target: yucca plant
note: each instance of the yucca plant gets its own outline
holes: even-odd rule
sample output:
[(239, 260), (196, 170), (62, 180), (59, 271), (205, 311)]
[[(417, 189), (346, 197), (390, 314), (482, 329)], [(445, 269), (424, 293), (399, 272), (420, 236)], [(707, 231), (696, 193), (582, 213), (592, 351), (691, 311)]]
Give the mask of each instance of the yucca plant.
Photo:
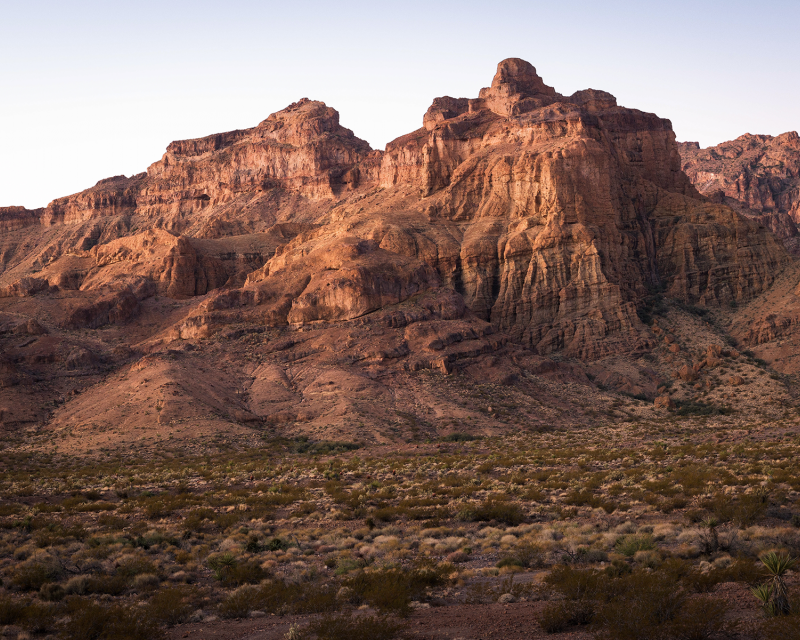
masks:
[(208, 564), (212, 571), (215, 578), (222, 581), (229, 577), (233, 570), (238, 564), (236, 559), (231, 552), (227, 552), (218, 556), (213, 556), (209, 559)]
[(765, 612), (771, 616), (775, 615), (774, 606), (772, 600), (772, 583), (767, 583), (751, 588), (751, 591), (756, 598), (761, 602)]
[(772, 576), (772, 580), (752, 590), (754, 596), (761, 601), (767, 614), (773, 616), (788, 615), (791, 609), (784, 577), (787, 572), (797, 563), (795, 559), (786, 554), (779, 554), (775, 552), (770, 552), (761, 557), (761, 561)]
[(718, 528), (719, 522), (715, 517), (709, 517), (702, 522), (705, 530), (701, 532), (700, 539), (704, 554), (712, 554), (718, 551), (720, 547)]

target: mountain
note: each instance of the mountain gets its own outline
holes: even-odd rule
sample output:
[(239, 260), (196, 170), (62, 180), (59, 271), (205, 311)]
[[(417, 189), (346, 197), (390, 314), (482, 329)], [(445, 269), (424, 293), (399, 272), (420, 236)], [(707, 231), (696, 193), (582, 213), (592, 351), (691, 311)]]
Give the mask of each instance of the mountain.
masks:
[(796, 132), (788, 132), (776, 137), (746, 134), (734, 140), (704, 149), (695, 142), (679, 143), (683, 169), (701, 193), (718, 202), (727, 204), (742, 214), (755, 219), (771, 229), (793, 254), (800, 254), (800, 239), (797, 228), (800, 218), (800, 138)]
[[(476, 99), (437, 97), (423, 117), (422, 127), (376, 150), (341, 126), (335, 109), (304, 98), (249, 129), (170, 143), (163, 157), (138, 176), (116, 176), (41, 209), (0, 208), (0, 418), (7, 429), (27, 428), (74, 449), (193, 442), (196, 438), (257, 437), (264, 433), (390, 442), (399, 437), (431, 437), (455, 430), (489, 433), (589, 421), (601, 404), (620, 403), (606, 388), (651, 400), (664, 392), (675, 376), (684, 381), (675, 398), (693, 398), (699, 369), (688, 378), (673, 372), (697, 365), (697, 353), (724, 341), (721, 333), (684, 308), (713, 308), (726, 323), (732, 310), (762, 299), (793, 274), (794, 262), (768, 228), (719, 201), (700, 195), (685, 172), (669, 120), (618, 105), (611, 94), (590, 88), (565, 97), (546, 85), (529, 62), (508, 58)], [(673, 311), (653, 320), (665, 303)]]

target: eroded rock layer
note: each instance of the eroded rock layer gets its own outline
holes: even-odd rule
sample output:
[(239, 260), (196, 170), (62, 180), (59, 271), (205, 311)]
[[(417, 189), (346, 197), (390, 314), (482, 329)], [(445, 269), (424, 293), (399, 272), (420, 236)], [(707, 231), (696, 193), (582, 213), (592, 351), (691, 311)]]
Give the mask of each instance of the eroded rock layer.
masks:
[(703, 149), (695, 142), (680, 143), (679, 148), (682, 158), (682, 167), (700, 192), (710, 197), (713, 201), (727, 204), (742, 214), (755, 219), (772, 230), (793, 254), (800, 253), (797, 225), (800, 221), (800, 138), (796, 132), (788, 132), (778, 136), (745, 134), (734, 140)]
[[(535, 368), (589, 384), (583, 372), (546, 367), (541, 357), (555, 354), (587, 360), (644, 353), (657, 342), (652, 329), (641, 322), (637, 309), (656, 292), (686, 303), (715, 306), (744, 303), (768, 290), (790, 259), (768, 229), (719, 202), (702, 197), (684, 172), (669, 120), (618, 105), (613, 95), (590, 88), (565, 97), (546, 85), (528, 62), (511, 58), (500, 63), (492, 84), (473, 99), (437, 97), (423, 118), (422, 127), (376, 151), (339, 124), (337, 112), (321, 102), (302, 99), (250, 129), (171, 143), (164, 156), (144, 173), (101, 180), (96, 186), (32, 212), (16, 206), (0, 210), (0, 310), (20, 320), (36, 315), (46, 331), (52, 367), (89, 365), (110, 370), (107, 385), (125, 378), (117, 369), (143, 355), (179, 349), (201, 359), (205, 342), (239, 330), (278, 331), (290, 347), (274, 347), (243, 368), (268, 374), (275, 402), (194, 390), (198, 398), (214, 397), (215, 416), (228, 401), (244, 424), (279, 414), (289, 421), (318, 419), (299, 409), (306, 399), (280, 356), (290, 350), (292, 359), (335, 368), (345, 377), (397, 372), (468, 370), (509, 382)], [(114, 346), (98, 335), (91, 362), (72, 343), (75, 329), (114, 327)], [(48, 420), (87, 420), (91, 410), (78, 403)], [(9, 381), (26, 379), (20, 354), (3, 365)], [(159, 372), (180, 377), (181, 389), (191, 384), (191, 375), (159, 359)], [(158, 420), (180, 421), (184, 405), (172, 400)], [(398, 389), (390, 384), (375, 394), (397, 403)], [(323, 338), (294, 339), (309, 330), (336, 342), (326, 352)]]

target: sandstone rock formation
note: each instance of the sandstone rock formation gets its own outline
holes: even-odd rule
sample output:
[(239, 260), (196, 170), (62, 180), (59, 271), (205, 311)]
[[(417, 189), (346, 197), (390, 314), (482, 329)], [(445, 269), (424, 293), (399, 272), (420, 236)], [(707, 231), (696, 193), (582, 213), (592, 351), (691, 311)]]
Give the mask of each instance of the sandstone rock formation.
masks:
[(745, 134), (734, 140), (704, 149), (695, 142), (679, 143), (683, 169), (701, 193), (710, 197), (713, 201), (727, 204), (742, 214), (755, 219), (772, 230), (794, 254), (800, 253), (797, 225), (800, 221), (800, 138), (796, 132), (788, 132), (778, 136)]
[[(592, 386), (580, 364), (562, 364), (559, 359), (637, 358), (661, 341), (636, 311), (656, 292), (680, 302), (718, 307), (746, 303), (767, 291), (791, 261), (769, 230), (721, 203), (701, 197), (684, 172), (669, 120), (617, 105), (614, 96), (591, 88), (565, 97), (546, 85), (528, 62), (511, 58), (500, 63), (492, 83), (474, 99), (437, 97), (423, 118), (422, 127), (376, 151), (339, 124), (336, 110), (303, 98), (253, 128), (171, 143), (160, 161), (134, 177), (117, 176), (38, 210), (0, 208), (0, 311), (25, 321), (35, 316), (49, 334), (18, 344), (7, 340), (4, 380), (22, 395), (22, 379), (37, 380), (36, 393), (65, 401), (61, 409), (7, 420), (8, 424), (37, 419), (67, 431), (101, 413), (116, 426), (202, 424), (212, 431), (224, 424), (284, 424), (296, 429), (327, 431), (366, 410), (377, 423), (404, 407), (423, 370), (461, 374), (549, 397), (534, 377)], [(598, 377), (625, 392), (655, 397), (658, 375), (628, 371)], [(150, 418), (134, 410), (160, 397)], [(91, 385), (74, 383), (76, 371)]]

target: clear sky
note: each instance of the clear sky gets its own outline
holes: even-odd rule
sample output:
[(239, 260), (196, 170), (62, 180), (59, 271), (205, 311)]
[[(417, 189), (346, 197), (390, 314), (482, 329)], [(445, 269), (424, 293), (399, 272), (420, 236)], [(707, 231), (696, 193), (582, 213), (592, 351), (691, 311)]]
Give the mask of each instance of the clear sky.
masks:
[(251, 126), (303, 96), (321, 100), (340, 111), (342, 123), (376, 148), (418, 127), (432, 98), (442, 95), (473, 97), (491, 81), (497, 62), (506, 57), (521, 57), (532, 63), (546, 82), (564, 95), (588, 87), (611, 91), (622, 105), (653, 112), (671, 119), (679, 140), (697, 140), (706, 147), (748, 132), (774, 134), (800, 129), (800, 0), (682, 0), (420, 1), (347, 1), (161, 0), (157, 1), (0, 0), (0, 205), (44, 206), (53, 198), (77, 192), (108, 176), (138, 173), (160, 157), (169, 141)]

